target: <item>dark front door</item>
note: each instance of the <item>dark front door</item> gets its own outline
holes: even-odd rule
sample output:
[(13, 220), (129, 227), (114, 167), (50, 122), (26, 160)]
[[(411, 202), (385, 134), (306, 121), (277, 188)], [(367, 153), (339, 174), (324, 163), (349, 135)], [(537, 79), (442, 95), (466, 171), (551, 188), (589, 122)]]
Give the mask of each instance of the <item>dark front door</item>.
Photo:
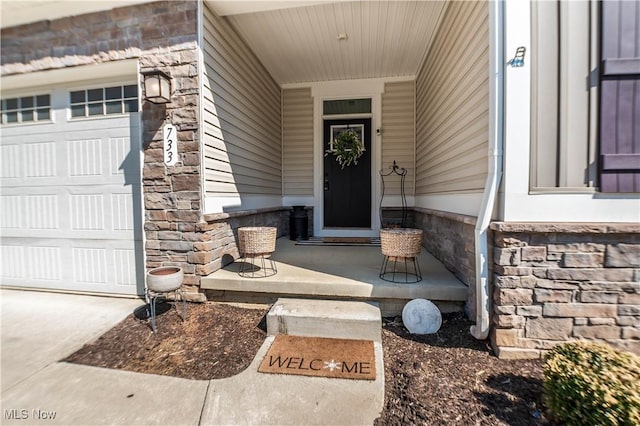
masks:
[(336, 135), (349, 128), (355, 131), (364, 143), (365, 151), (356, 164), (352, 164), (343, 168), (336, 160), (333, 154), (324, 156), (324, 227), (371, 228), (371, 119), (343, 119), (341, 120), (324, 120), (324, 152), (331, 148), (331, 141), (332, 135)]

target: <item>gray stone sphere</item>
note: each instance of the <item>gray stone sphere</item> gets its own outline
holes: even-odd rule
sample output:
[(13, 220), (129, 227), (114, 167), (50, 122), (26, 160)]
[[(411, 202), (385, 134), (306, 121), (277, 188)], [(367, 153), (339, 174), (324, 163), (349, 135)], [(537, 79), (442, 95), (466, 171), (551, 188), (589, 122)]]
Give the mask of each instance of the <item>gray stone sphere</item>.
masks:
[(442, 325), (442, 319), (441, 314), (437, 306), (429, 300), (421, 299), (414, 299), (406, 304), (402, 312), (402, 318), (404, 325), (411, 334), (429, 334), (436, 333)]

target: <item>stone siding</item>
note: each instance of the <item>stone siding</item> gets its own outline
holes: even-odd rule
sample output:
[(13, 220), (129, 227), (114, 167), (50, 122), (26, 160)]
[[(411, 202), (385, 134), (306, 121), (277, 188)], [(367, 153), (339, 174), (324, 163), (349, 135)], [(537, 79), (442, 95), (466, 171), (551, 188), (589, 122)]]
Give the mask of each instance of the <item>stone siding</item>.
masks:
[(466, 309), (468, 315), (473, 318), (475, 314), (475, 230), (476, 218), (469, 216), (421, 208), (412, 208), (410, 217), (413, 222), (409, 225), (424, 231), (423, 245), (431, 254), (439, 260), (461, 281), (469, 287)]
[(122, 60), (142, 57), (172, 50), (177, 52), (184, 49), (190, 50), (197, 41), (197, 3), (192, 1), (166, 1), (123, 7), (117, 7), (111, 10), (38, 22), (1, 29), (1, 72), (3, 76)]
[(496, 222), (492, 224), (494, 274), (492, 344), (497, 355), (503, 358), (539, 358), (556, 345), (570, 340), (583, 339), (603, 341), (624, 350), (640, 353), (640, 224), (528, 224)]
[[(194, 44), (188, 48), (172, 48), (139, 58), (141, 72), (154, 69), (159, 69), (172, 76), (173, 93), (171, 104), (159, 105), (148, 102), (143, 103), (142, 119), (143, 125), (144, 163), (142, 174), (143, 182), (145, 219), (144, 228), (146, 239), (146, 268), (173, 265), (182, 267), (185, 275), (184, 284), (190, 299), (202, 299), (203, 295), (196, 295), (202, 274), (198, 267), (202, 257), (196, 245), (204, 239), (198, 227), (202, 217), (201, 192), (201, 148), (199, 127), (198, 47)], [(163, 125), (170, 122), (176, 127), (179, 159), (175, 166), (164, 165), (163, 135)]]
[(193, 262), (196, 266), (197, 275), (206, 276), (239, 258), (237, 243), (237, 229), (241, 227), (254, 226), (266, 226), (278, 228), (277, 236), (281, 237), (289, 234), (289, 217), (290, 207), (280, 207), (231, 213), (209, 214), (204, 216), (204, 220), (196, 225), (201, 239), (194, 245)]

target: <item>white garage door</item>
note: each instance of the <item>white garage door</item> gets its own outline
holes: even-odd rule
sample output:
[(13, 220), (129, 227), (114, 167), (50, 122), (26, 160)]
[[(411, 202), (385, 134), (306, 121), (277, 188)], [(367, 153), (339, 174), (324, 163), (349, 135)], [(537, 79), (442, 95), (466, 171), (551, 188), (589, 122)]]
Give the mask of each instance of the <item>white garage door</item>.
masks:
[(1, 246), (0, 280), (3, 285), (121, 294), (141, 294), (143, 288), (144, 268), (143, 264), (139, 128), (137, 86), (125, 84), (94, 86), (51, 90), (8, 97), (2, 96), (1, 181), (1, 203), (0, 208)]

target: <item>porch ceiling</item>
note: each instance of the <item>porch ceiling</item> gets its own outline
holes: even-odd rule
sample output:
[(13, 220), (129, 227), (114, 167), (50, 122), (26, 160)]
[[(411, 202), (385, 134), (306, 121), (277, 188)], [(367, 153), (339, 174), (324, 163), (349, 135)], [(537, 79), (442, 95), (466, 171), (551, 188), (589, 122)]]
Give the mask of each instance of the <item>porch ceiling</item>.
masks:
[(242, 36), (276, 81), (280, 84), (321, 81), (406, 76), (415, 76), (431, 44), (445, 1), (409, 1), (387, 0), (350, 2), (342, 1), (238, 2), (207, 0), (208, 4), (218, 13), (225, 16)]
[[(225, 16), (243, 37), (276, 81), (280, 84), (307, 82), (402, 76), (415, 76), (430, 46), (446, 0), (413, 1), (393, 0), (332, 1), (328, 0), (253, 1), (205, 0), (220, 16)], [(4, 0), (0, 2), (1, 27), (8, 27), (36, 21), (104, 10), (153, 0), (72, 1), (66, 0), (52, 0), (8, 1)], [(339, 39), (339, 35), (346, 35), (346, 39)]]

